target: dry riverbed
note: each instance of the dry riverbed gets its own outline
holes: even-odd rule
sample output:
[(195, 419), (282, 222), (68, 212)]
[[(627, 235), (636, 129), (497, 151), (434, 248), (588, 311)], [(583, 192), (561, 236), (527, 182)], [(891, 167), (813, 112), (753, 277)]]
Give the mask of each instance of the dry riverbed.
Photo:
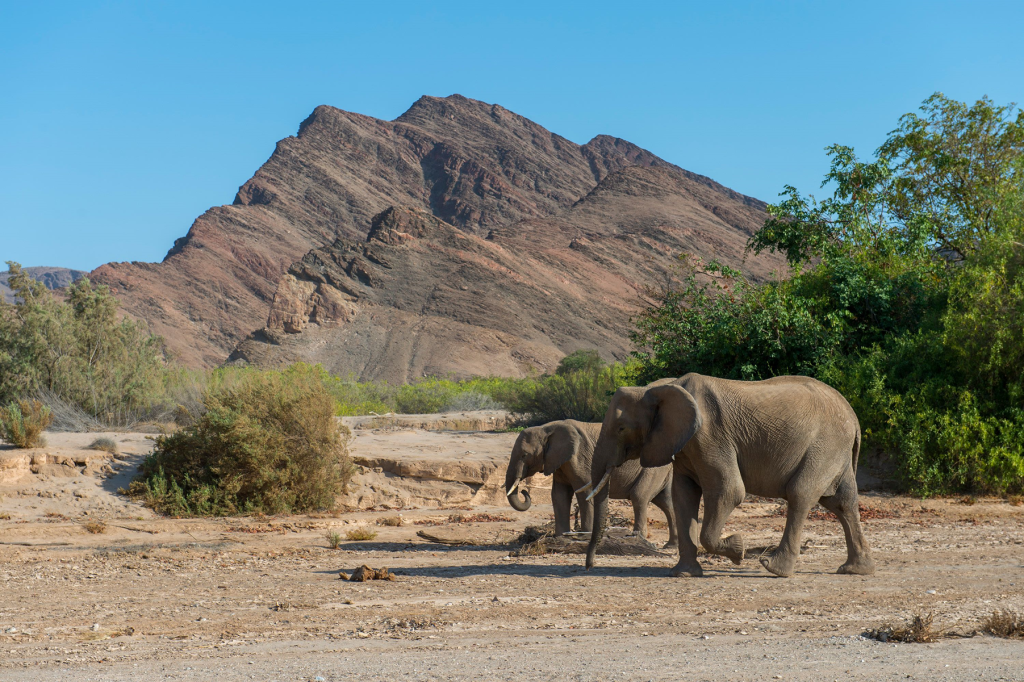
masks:
[[(510, 558), (511, 544), (526, 525), (549, 521), (551, 505), (537, 504), (525, 515), (502, 506), (365, 510), (329, 515), (203, 520), (162, 519), (117, 494), (150, 444), (143, 435), (121, 435), (123, 456), (76, 472), (47, 469), (0, 487), (0, 678), (7, 680), (235, 679), (358, 680), (641, 680), (1024, 679), (1024, 642), (980, 635), (925, 644), (885, 644), (861, 636), (868, 629), (932, 613), (938, 626), (968, 633), (997, 608), (1024, 613), (1024, 509), (999, 500), (925, 500), (865, 494), (865, 526), (880, 570), (873, 578), (834, 575), (846, 554), (837, 521), (812, 517), (798, 573), (791, 579), (772, 578), (752, 557), (739, 566), (704, 556), (705, 579), (668, 579), (673, 557), (599, 557), (595, 571), (583, 571), (581, 555)], [(743, 531), (750, 547), (777, 542), (784, 520), (775, 501), (751, 501), (737, 509), (726, 532)], [(396, 572), (396, 581), (344, 582), (337, 577), (363, 564)], [(333, 550), (324, 536), (366, 526), (379, 533), (372, 541), (345, 541)], [(468, 538), (478, 545), (449, 548), (416, 535), (421, 530)], [(380, 432), (357, 448), (367, 458), (369, 443), (387, 443)], [(650, 540), (662, 544), (668, 533), (657, 522)], [(377, 525), (401, 514), (403, 526)], [(88, 532), (88, 523), (103, 525), (102, 532)], [(612, 510), (631, 517), (626, 505)]]

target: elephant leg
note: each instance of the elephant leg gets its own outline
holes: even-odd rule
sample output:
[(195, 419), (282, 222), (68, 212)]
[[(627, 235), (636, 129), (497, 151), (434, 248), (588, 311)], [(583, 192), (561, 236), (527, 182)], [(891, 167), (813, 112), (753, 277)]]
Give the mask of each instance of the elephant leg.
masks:
[(576, 496), (579, 509), (579, 519), (582, 532), (592, 532), (593, 528), (593, 515), (594, 517), (593, 501), (586, 500), (587, 493), (581, 493)]
[(634, 490), (630, 498), (634, 514), (633, 536), (646, 539), (648, 531), (648, 510), (649, 500)]
[(666, 486), (654, 497), (652, 501), (666, 516), (669, 532), (669, 539), (664, 549), (672, 549), (678, 547), (678, 530), (674, 506), (672, 502), (671, 488)]
[(682, 473), (673, 473), (672, 502), (678, 527), (679, 562), (670, 572), (671, 576), (701, 577), (704, 573), (697, 560), (698, 524), (699, 507), (702, 493), (701, 487), (692, 479)]
[(555, 535), (559, 536), (571, 531), (571, 504), (573, 496), (573, 490), (570, 485), (558, 482), (553, 482), (551, 496), (555, 519)]
[(725, 538), (721, 537), (724, 526), (730, 514), (744, 500), (745, 492), (741, 486), (737, 488), (722, 481), (722, 486), (709, 490), (705, 487), (704, 496), (704, 519), (701, 529), (700, 538), (702, 546), (711, 554), (723, 555), (732, 560), (734, 564), (740, 564), (744, 556), (744, 542), (741, 534), (735, 533)]
[(844, 530), (848, 552), (847, 561), (838, 569), (837, 573), (844, 574), (871, 575), (875, 572), (875, 565), (862, 531), (859, 516), (859, 502), (855, 474), (851, 466), (844, 474), (834, 495), (820, 498), (819, 503), (837, 516)]
[(814, 498), (798, 491), (802, 486), (798, 479), (790, 482), (787, 492), (788, 498), (787, 517), (782, 539), (779, 545), (772, 553), (760, 559), (763, 566), (770, 572), (781, 577), (789, 577), (794, 573), (797, 560), (799, 558), (803, 527), (809, 512), (815, 502)]

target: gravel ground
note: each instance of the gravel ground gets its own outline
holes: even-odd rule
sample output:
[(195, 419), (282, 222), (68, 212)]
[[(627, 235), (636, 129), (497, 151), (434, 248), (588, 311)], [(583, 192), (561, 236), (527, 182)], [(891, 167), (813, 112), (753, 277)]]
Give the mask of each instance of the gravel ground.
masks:
[[(874, 550), (879, 573), (870, 577), (834, 575), (846, 555), (838, 522), (813, 513), (797, 574), (788, 580), (771, 577), (752, 557), (738, 567), (723, 559), (702, 556), (706, 578), (669, 579), (673, 557), (601, 557), (589, 574), (576, 554), (510, 558), (511, 542), (526, 525), (548, 521), (552, 508), (539, 504), (523, 515), (506, 508), (383, 510), (334, 515), (202, 520), (161, 519), (116, 495), (118, 480), (131, 474), (127, 465), (105, 479), (42, 479), (0, 490), (0, 680), (238, 679), (323, 680), (679, 680), (1001, 679), (1024, 680), (1024, 641), (971, 635), (994, 610), (1024, 611), (1024, 509), (993, 498), (966, 505), (957, 500), (921, 500), (870, 494), (863, 497), (866, 534)], [(784, 522), (775, 501), (751, 501), (736, 510), (726, 532), (743, 531), (749, 547), (777, 542)], [(915, 614), (933, 614), (936, 628), (958, 636), (930, 644), (885, 644), (862, 636), (870, 628), (903, 623)], [(338, 570), (351, 571), (362, 564), (395, 570), (397, 580), (355, 583), (338, 580)], [(374, 540), (329, 547), (324, 535), (367, 525), (380, 532)], [(446, 548), (416, 536), (423, 528), (466, 537), (478, 545)], [(654, 511), (653, 542), (664, 542), (668, 534)], [(376, 520), (403, 514), (402, 527), (379, 526)], [(106, 522), (104, 533), (87, 533), (86, 520)], [(616, 504), (612, 512), (630, 517), (627, 506)]]

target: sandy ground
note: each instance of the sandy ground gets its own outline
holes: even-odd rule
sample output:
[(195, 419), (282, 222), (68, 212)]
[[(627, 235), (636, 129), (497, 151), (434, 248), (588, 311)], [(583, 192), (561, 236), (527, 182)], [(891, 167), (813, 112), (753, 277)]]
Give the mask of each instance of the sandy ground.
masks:
[[(151, 443), (142, 434), (118, 434), (124, 456), (85, 474), (40, 473), (0, 488), (0, 680), (256, 679), (263, 680), (730, 680), (963, 679), (1024, 680), (1024, 642), (983, 636), (942, 640), (934, 644), (884, 644), (861, 636), (867, 629), (920, 614), (934, 614), (937, 625), (968, 633), (996, 608), (1024, 612), (1024, 509), (993, 499), (971, 504), (865, 494), (866, 529), (879, 569), (873, 578), (834, 575), (846, 553), (837, 521), (812, 518), (797, 575), (789, 579), (771, 578), (753, 558), (738, 566), (716, 558), (702, 557), (706, 578), (668, 579), (674, 557), (599, 557), (595, 571), (582, 570), (582, 556), (509, 557), (510, 542), (525, 526), (550, 520), (551, 506), (539, 504), (523, 515), (505, 507), (384, 510), (323, 515), (207, 520), (163, 519), (118, 495)], [(746, 502), (733, 516), (726, 531), (742, 530), (750, 545), (775, 543), (784, 524), (774, 501)], [(394, 582), (351, 583), (337, 576), (362, 564), (393, 569), (398, 575)], [(324, 535), (345, 531), (370, 525), (380, 533), (373, 541), (346, 542), (332, 551)], [(482, 545), (450, 548), (417, 537), (419, 529), (463, 534)], [(403, 527), (378, 526), (375, 521), (401, 513)], [(104, 520), (106, 532), (88, 533), (85, 523)], [(662, 525), (653, 531), (654, 543), (668, 538)], [(81, 446), (72, 433), (61, 447)], [(631, 516), (621, 504), (612, 511)]]

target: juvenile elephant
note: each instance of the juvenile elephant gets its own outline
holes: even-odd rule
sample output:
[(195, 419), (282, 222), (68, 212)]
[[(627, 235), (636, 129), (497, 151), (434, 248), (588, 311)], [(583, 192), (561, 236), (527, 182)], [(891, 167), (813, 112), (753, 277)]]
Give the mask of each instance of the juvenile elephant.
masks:
[[(565, 420), (525, 429), (515, 442), (507, 469), (505, 487), (509, 502), (517, 511), (526, 511), (533, 503), (528, 491), (522, 490), (522, 501), (518, 495), (520, 481), (539, 472), (553, 476), (551, 497), (554, 510), (556, 536), (570, 531), (570, 512), (574, 491), (584, 487), (590, 479), (591, 461), (602, 425)], [(677, 547), (677, 526), (671, 498), (672, 468), (668, 466), (644, 469), (637, 460), (619, 466), (610, 477), (606, 491), (611, 498), (631, 500), (634, 512), (634, 533), (646, 538), (648, 506), (652, 502), (666, 514), (669, 527), (669, 540), (665, 547)], [(576, 494), (579, 504), (581, 525), (584, 531), (592, 531), (593, 503), (587, 499), (585, 489)]]
[(703, 572), (697, 561), (697, 524), (699, 501), (704, 497), (704, 519), (698, 536), (708, 553), (723, 555), (739, 563), (744, 555), (744, 541), (738, 533), (722, 539), (721, 534), (727, 518), (747, 493), (788, 500), (787, 521), (779, 548), (760, 561), (769, 572), (786, 578), (793, 573), (799, 552), (803, 523), (815, 502), (836, 514), (844, 530), (849, 557), (838, 573), (869, 575), (876, 569), (860, 525), (856, 474), (861, 436), (858, 418), (845, 398), (829, 386), (808, 377), (782, 376), (763, 381), (732, 381), (690, 373), (677, 380), (663, 380), (647, 387), (618, 389), (606, 414), (592, 461), (591, 480), (599, 480), (590, 496), (596, 496), (595, 525), (585, 565), (590, 569), (607, 514), (607, 483), (619, 466), (636, 461), (646, 467), (673, 466), (673, 498), (677, 519), (683, 530), (679, 544), (679, 560), (671, 575), (700, 576)]

